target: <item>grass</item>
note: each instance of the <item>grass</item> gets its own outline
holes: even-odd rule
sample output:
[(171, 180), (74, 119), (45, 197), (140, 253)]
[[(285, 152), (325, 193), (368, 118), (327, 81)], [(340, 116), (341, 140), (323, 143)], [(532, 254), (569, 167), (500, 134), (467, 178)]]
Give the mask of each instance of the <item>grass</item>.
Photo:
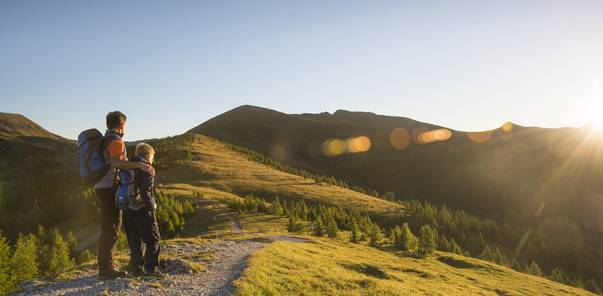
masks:
[[(403, 295), (592, 295), (585, 291), (553, 282), (542, 278), (519, 273), (511, 269), (487, 262), (448, 253), (438, 252), (423, 259), (407, 257), (358, 244), (323, 238), (306, 237), (311, 243), (299, 243), (280, 241), (271, 244), (253, 255), (242, 277), (236, 281), (237, 295)], [(462, 268), (456, 267), (459, 263), (463, 261)]]
[[(190, 149), (194, 156), (193, 160), (188, 160), (176, 165), (167, 165), (160, 169), (160, 178), (164, 180), (164, 185), (161, 189), (177, 195), (193, 195), (199, 192), (202, 196), (218, 200), (237, 198), (246, 194), (254, 194), (267, 199), (271, 199), (279, 195), (283, 200), (304, 198), (308, 203), (319, 203), (327, 205), (362, 209), (372, 215), (385, 219), (395, 220), (404, 209), (398, 204), (364, 194), (356, 191), (322, 183), (278, 170), (272, 167), (249, 160), (247, 155), (232, 150), (228, 145), (208, 137), (200, 135), (194, 135), (194, 142), (186, 145), (186, 149)], [(166, 160), (177, 156), (182, 148), (175, 148), (171, 146), (166, 151), (162, 151)]]

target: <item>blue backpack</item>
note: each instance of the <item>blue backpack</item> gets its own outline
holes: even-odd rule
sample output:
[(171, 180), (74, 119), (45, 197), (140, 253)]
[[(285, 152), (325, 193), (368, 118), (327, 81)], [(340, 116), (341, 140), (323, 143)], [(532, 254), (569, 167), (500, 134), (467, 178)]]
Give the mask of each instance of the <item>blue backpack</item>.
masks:
[(110, 168), (108, 157), (107, 148), (108, 144), (114, 140), (122, 138), (112, 132), (104, 136), (101, 132), (96, 129), (89, 129), (80, 133), (78, 137), (77, 151), (77, 155), (79, 162), (79, 170), (81, 178), (86, 185), (95, 185), (104, 176), (109, 172)]
[(118, 174), (119, 178), (118, 186), (116, 192), (116, 205), (119, 209), (124, 210), (129, 209), (137, 210), (142, 207), (141, 204), (138, 186), (137, 170), (120, 170)]

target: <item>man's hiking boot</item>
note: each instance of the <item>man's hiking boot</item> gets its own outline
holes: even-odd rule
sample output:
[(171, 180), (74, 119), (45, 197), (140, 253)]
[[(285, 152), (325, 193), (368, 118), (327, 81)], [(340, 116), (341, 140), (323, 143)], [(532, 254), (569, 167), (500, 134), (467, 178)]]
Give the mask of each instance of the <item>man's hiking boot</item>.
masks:
[(98, 278), (100, 280), (112, 280), (118, 278), (124, 278), (128, 276), (127, 272), (114, 269), (109, 269), (111, 270), (107, 270), (99, 271)]
[(135, 277), (141, 277), (145, 275), (145, 272), (142, 266), (139, 266), (135, 268), (130, 268), (129, 271), (130, 276)]
[(145, 269), (144, 277), (147, 278), (163, 278), (164, 276), (164, 275), (158, 268), (155, 268), (151, 269)]

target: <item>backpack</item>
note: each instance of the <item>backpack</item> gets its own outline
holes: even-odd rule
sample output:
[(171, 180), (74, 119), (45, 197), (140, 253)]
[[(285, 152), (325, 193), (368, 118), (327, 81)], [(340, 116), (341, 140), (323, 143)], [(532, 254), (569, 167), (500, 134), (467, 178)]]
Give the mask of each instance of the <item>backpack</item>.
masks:
[(110, 168), (108, 158), (107, 147), (109, 143), (117, 139), (121, 138), (117, 135), (110, 133), (104, 136), (98, 129), (89, 129), (80, 133), (78, 137), (77, 151), (77, 155), (79, 163), (79, 170), (81, 178), (86, 185), (94, 185), (99, 181), (109, 172)]
[(140, 198), (138, 186), (137, 170), (120, 170), (118, 174), (119, 178), (118, 186), (116, 192), (116, 205), (119, 209), (124, 210), (129, 209), (137, 210), (140, 205)]

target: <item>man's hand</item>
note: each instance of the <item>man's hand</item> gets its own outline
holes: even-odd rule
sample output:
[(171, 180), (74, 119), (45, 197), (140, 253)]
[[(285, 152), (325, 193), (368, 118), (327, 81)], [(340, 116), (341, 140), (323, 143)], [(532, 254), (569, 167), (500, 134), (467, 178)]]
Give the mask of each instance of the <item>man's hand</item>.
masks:
[(141, 170), (146, 172), (152, 175), (153, 176), (155, 176), (155, 170), (151, 165), (143, 163), (140, 163), (140, 167), (139, 167)]

